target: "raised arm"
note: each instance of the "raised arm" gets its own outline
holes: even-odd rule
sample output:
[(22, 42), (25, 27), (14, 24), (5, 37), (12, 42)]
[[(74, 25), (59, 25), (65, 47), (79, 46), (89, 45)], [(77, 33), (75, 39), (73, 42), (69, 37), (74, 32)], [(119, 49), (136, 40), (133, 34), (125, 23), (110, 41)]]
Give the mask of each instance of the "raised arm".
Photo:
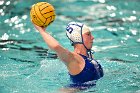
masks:
[(45, 28), (37, 26), (38, 25), (34, 25), (37, 30), (39, 31), (47, 45), (49, 46), (49, 48), (56, 52), (60, 59), (67, 65), (69, 64), (72, 59), (74, 62), (75, 57), (74, 59), (74, 54), (61, 46), (56, 39), (53, 38), (50, 34), (45, 31)]

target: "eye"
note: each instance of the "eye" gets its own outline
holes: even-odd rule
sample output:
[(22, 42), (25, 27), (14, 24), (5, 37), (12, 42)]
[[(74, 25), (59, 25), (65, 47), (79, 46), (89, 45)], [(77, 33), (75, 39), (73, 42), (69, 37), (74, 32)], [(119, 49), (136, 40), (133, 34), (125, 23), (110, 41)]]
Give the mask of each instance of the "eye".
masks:
[(89, 33), (86, 35), (90, 36), (92, 34)]

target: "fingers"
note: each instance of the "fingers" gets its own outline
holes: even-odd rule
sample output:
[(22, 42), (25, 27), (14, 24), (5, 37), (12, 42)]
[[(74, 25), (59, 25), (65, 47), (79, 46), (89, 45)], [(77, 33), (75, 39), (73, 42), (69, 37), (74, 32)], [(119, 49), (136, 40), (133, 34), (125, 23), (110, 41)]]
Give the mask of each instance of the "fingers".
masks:
[(41, 30), (45, 31), (46, 28), (45, 27), (37, 26), (37, 25), (33, 23), (34, 27), (39, 31), (43, 31)]

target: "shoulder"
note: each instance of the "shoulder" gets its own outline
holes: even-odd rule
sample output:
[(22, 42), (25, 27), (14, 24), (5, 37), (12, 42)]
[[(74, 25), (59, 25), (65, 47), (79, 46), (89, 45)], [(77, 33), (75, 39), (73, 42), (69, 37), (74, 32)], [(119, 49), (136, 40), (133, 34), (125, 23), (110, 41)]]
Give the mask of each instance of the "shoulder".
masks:
[(81, 63), (82, 60), (83, 62), (83, 58), (78, 54), (74, 52), (72, 52), (68, 50), (67, 49), (65, 53), (61, 53), (59, 56), (62, 61), (68, 64), (73, 63), (79, 63), (77, 64)]
[(79, 54), (72, 52), (73, 57), (69, 59), (69, 64), (68, 62), (67, 67), (69, 71), (69, 72), (71, 75), (75, 75), (81, 72), (85, 66), (85, 61)]
[(69, 58), (69, 62), (70, 62), (74, 63), (72, 62), (80, 64), (83, 63), (84, 60), (83, 57), (78, 54), (74, 52), (70, 52), (71, 57)]

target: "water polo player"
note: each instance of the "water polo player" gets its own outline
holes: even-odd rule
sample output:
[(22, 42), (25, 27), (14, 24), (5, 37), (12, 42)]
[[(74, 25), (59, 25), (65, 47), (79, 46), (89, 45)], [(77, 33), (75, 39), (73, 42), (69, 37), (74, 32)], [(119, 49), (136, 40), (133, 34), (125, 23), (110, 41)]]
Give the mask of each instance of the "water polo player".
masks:
[(70, 78), (73, 84), (71, 86), (75, 87), (76, 86), (85, 85), (86, 87), (85, 83), (96, 80), (101, 79), (99, 78), (103, 77), (103, 71), (101, 65), (93, 58), (91, 49), (92, 47), (93, 42), (94, 38), (91, 33), (89, 27), (82, 23), (76, 22), (71, 22), (67, 25), (66, 30), (66, 34), (71, 43), (74, 48), (74, 51), (72, 52), (66, 49), (59, 44), (57, 40), (53, 38), (50, 34), (45, 31), (45, 28), (34, 25), (37, 30), (39, 31), (46, 43), (49, 47), (51, 49), (56, 52), (59, 58), (63, 61), (67, 68), (69, 72)]

